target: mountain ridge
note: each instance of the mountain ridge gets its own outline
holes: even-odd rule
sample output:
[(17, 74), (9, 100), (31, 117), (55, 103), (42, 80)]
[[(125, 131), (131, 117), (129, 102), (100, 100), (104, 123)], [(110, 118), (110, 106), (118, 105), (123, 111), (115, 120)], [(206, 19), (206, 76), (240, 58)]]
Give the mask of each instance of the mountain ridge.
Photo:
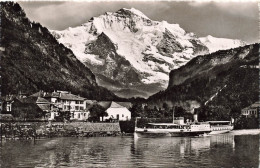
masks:
[(18, 3), (10, 2), (1, 2), (1, 24), (2, 22), (1, 30), (2, 34), (1, 41), (1, 53), (2, 55), (1, 60), (2, 74), (1, 72), (2, 80), (2, 95), (13, 94), (17, 94), (20, 92), (31, 94), (40, 90), (50, 91), (57, 90), (68, 90), (76, 94), (80, 94), (90, 99), (114, 99), (118, 97), (104, 88), (98, 86), (94, 74), (83, 64), (78, 60), (70, 49), (66, 48), (63, 44), (59, 44), (49, 31), (49, 30), (38, 23), (32, 22), (27, 18), (25, 13)]
[[(185, 64), (191, 59), (198, 55), (201, 55), (209, 53), (208, 47), (193, 33), (188, 33), (177, 24), (170, 24), (165, 21), (154, 21), (150, 19), (141, 12), (133, 8), (129, 9), (124, 8), (114, 12), (106, 12), (105, 14), (91, 18), (88, 22), (76, 27), (66, 29), (62, 31), (51, 31), (58, 41), (72, 50), (79, 60), (89, 67), (93, 68), (93, 66), (99, 67), (92, 71), (97, 75), (102, 75), (108, 78), (112, 78), (118, 74), (117, 70), (106, 65), (107, 62), (113, 62), (115, 67), (119, 67), (120, 71), (126, 74), (131, 68), (131, 74), (136, 74), (129, 79), (127, 76), (116, 79), (122, 85), (121, 89), (129, 89), (129, 93), (121, 96), (131, 95), (131, 89), (134, 89), (134, 85), (144, 85), (157, 84), (157, 86), (146, 93), (150, 95), (162, 89), (166, 88), (169, 79), (168, 76), (170, 70), (175, 69)], [(112, 49), (108, 52), (104, 52), (100, 51), (97, 55), (89, 46), (96, 45), (95, 51), (99, 45)], [(120, 66), (121, 62), (116, 62), (122, 59), (129, 63), (128, 65)], [(104, 35), (108, 38), (104, 41), (95, 42), (99, 39), (99, 36), (103, 37)], [(104, 73), (97, 70), (98, 69), (104, 69), (110, 73)], [(243, 42), (234, 44), (233, 46), (245, 44)], [(119, 88), (112, 91), (117, 94)], [(108, 81), (101, 82), (99, 83), (107, 83)], [(109, 38), (110, 43), (106, 43)], [(212, 45), (212, 42), (208, 44), (208, 46)], [(109, 87), (108, 85), (104, 85), (102, 86)], [(112, 57), (107, 57), (109, 55)]]
[(183, 106), (188, 112), (193, 112), (194, 108), (206, 106), (211, 109), (213, 115), (222, 115), (217, 119), (229, 119), (232, 108), (242, 109), (259, 100), (258, 99), (259, 83), (258, 84), (259, 70), (259, 44), (253, 44), (232, 49), (219, 51), (207, 55), (194, 58), (185, 65), (176, 70), (172, 70), (170, 74), (170, 78), (167, 90), (159, 92), (148, 98), (146, 102), (152, 106), (155, 105), (162, 106), (163, 103), (167, 103), (170, 106)]

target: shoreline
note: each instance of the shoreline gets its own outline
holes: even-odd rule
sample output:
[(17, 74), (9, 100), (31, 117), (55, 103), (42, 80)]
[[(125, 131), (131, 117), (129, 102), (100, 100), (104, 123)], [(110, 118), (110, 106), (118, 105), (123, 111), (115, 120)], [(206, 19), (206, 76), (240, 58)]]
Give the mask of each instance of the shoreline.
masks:
[(13, 123), (1, 123), (1, 140), (6, 139), (36, 139), (56, 137), (94, 137), (111, 136), (115, 136), (124, 135), (125, 133), (121, 131), (119, 123), (92, 123), (84, 122), (78, 123), (74, 122), (68, 123), (55, 122), (51, 123), (35, 122), (36, 123), (30, 122), (22, 122), (24, 123), (18, 122), (20, 123), (17, 122)]

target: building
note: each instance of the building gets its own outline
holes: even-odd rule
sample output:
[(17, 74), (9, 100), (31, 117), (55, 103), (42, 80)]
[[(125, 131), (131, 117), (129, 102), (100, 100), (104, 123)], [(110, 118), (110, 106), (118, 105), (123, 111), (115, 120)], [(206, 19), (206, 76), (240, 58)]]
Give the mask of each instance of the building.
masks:
[(8, 113), (12, 111), (12, 104), (14, 101), (15, 96), (13, 95), (5, 95), (7, 96), (2, 96), (1, 101), (2, 101), (1, 104), (2, 108), (1, 106), (2, 110), (0, 110)]
[(41, 97), (29, 97), (25, 98), (16, 98), (13, 100), (12, 107), (12, 113), (15, 118), (19, 118), (23, 120), (29, 120), (27, 119), (33, 120), (37, 119), (38, 120), (47, 120), (51, 111), (55, 108), (49, 101)]
[[(99, 105), (105, 108), (108, 115), (103, 118), (104, 121), (109, 120), (126, 121), (131, 119), (131, 112), (127, 109), (131, 107), (130, 103), (122, 102), (117, 102), (111, 101), (113, 102), (106, 101), (102, 101), (97, 103), (99, 104)], [(102, 121), (102, 118), (100, 118), (100, 121)]]
[(18, 99), (26, 98), (27, 96), (27, 94), (25, 93), (19, 92), (19, 93), (15, 95), (11, 94), (5, 95), (6, 96), (1, 96), (1, 111), (5, 113), (11, 113), (12, 111), (12, 105), (14, 101), (15, 98), (20, 98)]
[(40, 96), (46, 99), (52, 104), (60, 110), (56, 111), (52, 111), (49, 120), (54, 120), (55, 116), (59, 115), (59, 112), (70, 112), (71, 115), (70, 120), (78, 120), (83, 121), (87, 120), (89, 116), (89, 112), (87, 106), (87, 99), (70, 93), (71, 92), (66, 91), (62, 91), (46, 92), (41, 91), (29, 96), (31, 97)]
[(247, 107), (242, 109), (241, 111), (242, 115), (248, 117), (253, 117), (251, 116), (255, 117), (259, 117), (258, 116), (260, 105), (260, 103), (259, 102), (255, 102), (255, 103)]

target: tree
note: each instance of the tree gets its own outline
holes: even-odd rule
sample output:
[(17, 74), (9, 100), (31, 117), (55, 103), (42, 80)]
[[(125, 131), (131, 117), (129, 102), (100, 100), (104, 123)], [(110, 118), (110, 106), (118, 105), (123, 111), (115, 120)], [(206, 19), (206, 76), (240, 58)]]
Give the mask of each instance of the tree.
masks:
[(139, 103), (134, 103), (132, 107), (129, 109), (131, 112), (131, 114), (132, 118), (141, 117), (143, 116), (143, 109), (141, 104)]
[(163, 105), (163, 110), (164, 108), (163, 113), (164, 118), (165, 117), (169, 115), (168, 114), (170, 110), (168, 104), (164, 102)]
[(241, 114), (241, 108), (234, 106), (236, 107), (232, 107), (230, 111), (230, 115), (232, 118), (237, 119)]
[(179, 117), (183, 116), (186, 111), (185, 112), (185, 108), (184, 110), (181, 106), (175, 106), (174, 113), (175, 117)]
[(108, 116), (107, 111), (106, 113), (105, 108), (97, 104), (96, 104), (92, 106), (89, 111), (90, 111), (90, 120), (95, 121), (99, 121), (100, 119), (100, 117), (102, 117), (102, 121), (103, 121), (103, 117), (106, 116)]
[(55, 115), (55, 119), (54, 117), (55, 121), (63, 122), (66, 121), (69, 121), (71, 116), (70, 115), (70, 111), (61, 111), (63, 112), (59, 111), (58, 114), (60, 115), (56, 116)]

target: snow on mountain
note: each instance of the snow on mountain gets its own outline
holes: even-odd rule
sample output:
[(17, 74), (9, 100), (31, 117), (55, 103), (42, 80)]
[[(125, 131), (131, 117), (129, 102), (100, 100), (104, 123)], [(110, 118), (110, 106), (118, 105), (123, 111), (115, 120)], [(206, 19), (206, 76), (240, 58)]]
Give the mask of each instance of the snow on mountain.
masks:
[(232, 48), (236, 48), (237, 47), (246, 45), (246, 43), (240, 40), (234, 39), (218, 38), (214, 37), (210, 35), (207, 35), (209, 36), (199, 38), (201, 42), (207, 46), (210, 52), (211, 53), (215, 52), (219, 50), (224, 50)]
[[(79, 60), (89, 66), (95, 74), (103, 75), (102, 80), (105, 78), (119, 82), (122, 88), (129, 87), (134, 87), (134, 85), (159, 83), (162, 88), (166, 88), (168, 83), (170, 70), (175, 69), (185, 64), (195, 56), (209, 53), (209, 48), (211, 51), (228, 47), (220, 44), (221, 39), (211, 37), (209, 38), (199, 38), (193, 33), (188, 33), (177, 24), (171, 24), (165, 21), (160, 22), (151, 20), (141, 12), (133, 8), (129, 9), (123, 8), (116, 12), (107, 12), (100, 16), (91, 18), (88, 22), (77, 27), (71, 28), (61, 31), (51, 31), (58, 41), (71, 49)], [(232, 40), (227, 39), (227, 44), (232, 43)], [(235, 43), (232, 47), (239, 44)], [(153, 89), (155, 92), (160, 90)], [(121, 75), (125, 73), (129, 75)]]

